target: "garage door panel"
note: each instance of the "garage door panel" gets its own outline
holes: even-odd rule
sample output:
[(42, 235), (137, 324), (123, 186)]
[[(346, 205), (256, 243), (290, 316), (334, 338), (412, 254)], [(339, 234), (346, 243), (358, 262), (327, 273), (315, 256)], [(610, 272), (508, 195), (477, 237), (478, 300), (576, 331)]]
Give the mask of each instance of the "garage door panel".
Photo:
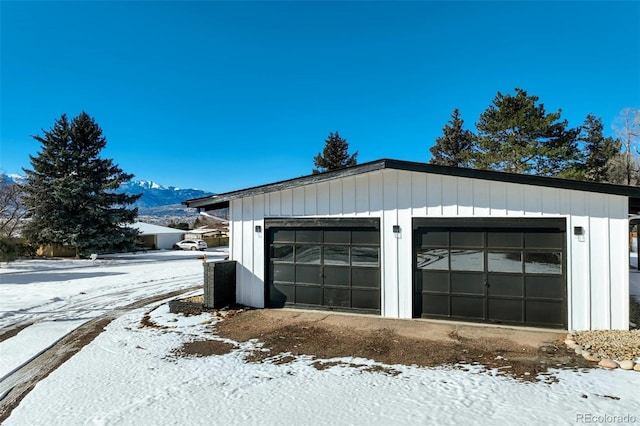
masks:
[(451, 295), (451, 316), (456, 317), (478, 319), (484, 319), (485, 315), (484, 308), (484, 298), (478, 297), (457, 296)]
[(303, 304), (316, 305), (322, 305), (322, 287), (319, 285), (314, 286), (308, 285), (295, 285), (295, 303)]
[(485, 290), (484, 279), (484, 274), (480, 273), (460, 273), (452, 272), (450, 276), (451, 288), (451, 293), (483, 295)]
[(322, 243), (322, 231), (318, 230), (305, 230), (295, 230), (295, 242)]
[(334, 286), (342, 286), (349, 287), (349, 280), (350, 268), (346, 267), (330, 267), (324, 266), (324, 284)]
[(449, 244), (449, 232), (445, 231), (422, 231), (420, 234), (420, 246), (432, 246), (447, 247)]
[(296, 265), (295, 268), (296, 272), (295, 281), (296, 283), (321, 284), (321, 266)]
[(342, 307), (347, 308), (351, 306), (350, 294), (350, 290), (348, 288), (344, 289), (324, 287), (323, 291), (324, 293), (324, 299), (323, 304), (327, 306), (331, 306)]
[(275, 242), (294, 242), (295, 240), (295, 231), (293, 230), (280, 229), (276, 229), (272, 231), (272, 241)]
[(558, 232), (525, 232), (524, 237), (524, 244), (525, 248), (546, 249), (562, 249), (564, 242), (564, 233)]
[(271, 280), (275, 282), (287, 282), (291, 283), (295, 282), (295, 266), (292, 264), (273, 264)]
[(533, 301), (527, 300), (525, 303), (525, 321), (528, 323), (532, 323), (544, 325), (561, 326), (565, 323), (564, 316), (564, 301)]
[(352, 308), (363, 309), (380, 310), (380, 293), (378, 290), (352, 289), (351, 293), (352, 299)]
[(482, 248), (484, 241), (484, 232), (464, 231), (457, 232), (453, 230), (450, 234), (450, 247), (471, 248)]
[(563, 284), (563, 277), (536, 276), (526, 276), (525, 281), (526, 297), (539, 298), (564, 299), (565, 294)]
[(427, 316), (431, 315), (436, 316), (450, 316), (449, 307), (449, 296), (443, 295), (427, 294), (423, 294), (421, 298), (422, 304), (422, 313)]
[(422, 278), (420, 281), (421, 287), (418, 288), (418, 291), (443, 292), (449, 292), (449, 272), (418, 271)]
[(284, 307), (286, 303), (295, 300), (295, 288), (293, 284), (274, 283), (271, 287), (270, 296), (270, 306), (277, 307)]
[(380, 271), (376, 268), (352, 268), (351, 271), (351, 283), (352, 287), (368, 287), (378, 289), (380, 286)]
[(495, 321), (523, 322), (524, 318), (524, 311), (523, 300), (493, 299), (489, 297), (487, 307), (487, 317)]
[(523, 276), (514, 274), (489, 274), (488, 279), (487, 293), (489, 297), (495, 296), (518, 297), (523, 297), (524, 293)]
[(348, 244), (350, 243), (350, 232), (343, 230), (325, 230), (324, 233), (324, 243)]
[(512, 248), (522, 248), (523, 245), (522, 234), (521, 232), (507, 231), (493, 231), (487, 233), (487, 247), (491, 249)]
[(351, 236), (352, 240), (351, 243), (355, 245), (360, 244), (365, 244), (380, 245), (380, 235), (378, 230), (354, 230), (351, 232)]

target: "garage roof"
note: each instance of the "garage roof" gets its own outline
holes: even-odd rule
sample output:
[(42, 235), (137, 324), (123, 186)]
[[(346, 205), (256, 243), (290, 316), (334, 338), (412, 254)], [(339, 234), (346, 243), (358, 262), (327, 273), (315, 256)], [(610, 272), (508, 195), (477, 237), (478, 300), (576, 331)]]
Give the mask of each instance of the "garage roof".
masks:
[(136, 222), (130, 226), (139, 230), (141, 235), (169, 234), (183, 234), (185, 231), (173, 228), (166, 227), (147, 223), (141, 222)]
[(384, 169), (390, 169), (478, 179), (566, 189), (618, 195), (630, 197), (630, 210), (635, 211), (636, 204), (640, 210), (640, 187), (590, 182), (530, 175), (444, 166), (390, 159), (381, 159), (342, 169), (311, 175), (211, 196), (192, 199), (183, 202), (186, 206), (194, 208), (215, 209), (228, 207), (228, 202), (232, 200), (301, 186)]

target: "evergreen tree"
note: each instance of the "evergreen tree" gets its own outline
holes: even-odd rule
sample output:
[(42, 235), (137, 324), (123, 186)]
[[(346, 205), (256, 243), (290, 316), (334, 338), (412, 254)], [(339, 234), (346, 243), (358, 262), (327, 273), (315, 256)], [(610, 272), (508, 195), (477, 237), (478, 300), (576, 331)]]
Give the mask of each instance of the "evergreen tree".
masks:
[(352, 155), (349, 155), (348, 150), (348, 144), (346, 139), (340, 137), (338, 131), (334, 133), (330, 133), (326, 140), (323, 152), (317, 154), (314, 158), (314, 164), (316, 168), (312, 170), (314, 174), (343, 168), (353, 166), (357, 164), (357, 152)]
[(83, 112), (69, 123), (65, 114), (55, 122), (52, 128), (41, 136), (32, 136), (43, 145), (37, 156), (30, 156), (33, 170), (24, 170), (27, 175), (24, 202), (29, 220), (25, 225), (24, 234), (30, 242), (40, 245), (57, 244), (74, 247), (78, 256), (93, 253), (120, 251), (133, 249), (138, 230), (125, 226), (134, 222), (137, 215), (137, 208), (131, 209), (127, 207), (138, 199), (140, 195), (119, 194), (114, 191), (122, 184), (129, 181), (134, 175), (124, 173), (112, 160), (99, 158), (100, 152), (106, 145), (106, 140), (95, 120)]
[(517, 173), (556, 176), (574, 167), (578, 160), (577, 129), (567, 129), (567, 120), (560, 121), (561, 111), (547, 114), (543, 104), (537, 104), (539, 97), (527, 95), (526, 91), (516, 88), (515, 96), (498, 92), (492, 104), (482, 113), (476, 126), (478, 131), (477, 148), (473, 159), (476, 167)]
[(596, 117), (592, 114), (588, 114), (582, 127), (579, 140), (584, 143), (584, 161), (581, 166), (581, 179), (596, 182), (611, 182), (611, 173), (612, 163), (615, 157), (620, 154), (621, 145), (619, 141), (611, 137), (604, 137), (603, 132), (603, 125), (601, 119)]
[(457, 108), (453, 111), (451, 120), (443, 127), (443, 136), (437, 138), (436, 143), (430, 150), (432, 157), (430, 161), (431, 164), (459, 167), (470, 167), (470, 158), (473, 147), (473, 135), (470, 131), (462, 129), (464, 122), (460, 117), (459, 111)]

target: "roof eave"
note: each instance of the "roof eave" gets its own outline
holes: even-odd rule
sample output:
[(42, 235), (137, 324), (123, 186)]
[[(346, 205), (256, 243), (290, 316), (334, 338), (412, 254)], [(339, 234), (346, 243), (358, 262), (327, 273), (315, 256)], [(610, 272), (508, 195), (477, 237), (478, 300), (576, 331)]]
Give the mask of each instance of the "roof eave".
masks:
[(640, 199), (640, 188), (627, 186), (556, 178), (552, 177), (520, 174), (445, 166), (399, 160), (381, 159), (347, 168), (285, 180), (273, 183), (201, 198), (187, 200), (182, 203), (188, 207), (214, 209), (228, 207), (228, 203), (233, 200), (297, 187), (301, 186), (384, 169), (391, 169), (478, 179), (556, 188), (626, 196)]

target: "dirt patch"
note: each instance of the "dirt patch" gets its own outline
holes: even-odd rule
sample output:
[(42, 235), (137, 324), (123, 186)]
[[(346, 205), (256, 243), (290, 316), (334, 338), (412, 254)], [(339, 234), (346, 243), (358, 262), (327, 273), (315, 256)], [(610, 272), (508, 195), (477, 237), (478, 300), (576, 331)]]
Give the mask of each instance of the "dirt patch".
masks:
[(182, 345), (181, 347), (174, 351), (174, 354), (178, 356), (194, 356), (198, 357), (218, 355), (223, 355), (232, 351), (235, 347), (233, 344), (214, 340), (209, 340), (203, 341), (199, 340), (199, 341), (188, 342)]
[(264, 344), (263, 348), (270, 351), (254, 351), (246, 358), (250, 362), (264, 362), (278, 354), (309, 355), (321, 359), (341, 357), (361, 357), (389, 365), (397, 364), (430, 367), (446, 365), (481, 365), (489, 369), (498, 369), (498, 373), (524, 380), (539, 380), (538, 376), (548, 374), (548, 368), (586, 368), (594, 365), (567, 350), (563, 343), (564, 333), (519, 329), (465, 325), (417, 320), (395, 320), (363, 315), (346, 315), (290, 310), (250, 310), (234, 315), (230, 315), (216, 326), (218, 335), (238, 341), (256, 339)]
[(0, 331), (0, 343), (18, 334), (19, 332), (33, 324), (32, 322), (29, 322), (17, 325), (16, 325)]

